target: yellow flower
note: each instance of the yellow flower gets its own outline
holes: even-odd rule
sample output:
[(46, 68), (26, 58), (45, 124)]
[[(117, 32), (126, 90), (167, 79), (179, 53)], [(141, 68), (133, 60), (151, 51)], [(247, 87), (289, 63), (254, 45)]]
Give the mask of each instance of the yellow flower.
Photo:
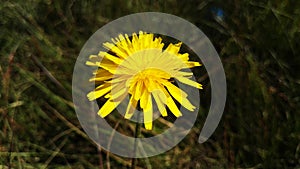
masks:
[(102, 45), (110, 51), (106, 52), (100, 51), (98, 55), (91, 55), (90, 60), (85, 63), (89, 66), (94, 66), (98, 67), (90, 81), (98, 85), (95, 90), (88, 93), (87, 97), (91, 101), (104, 96), (107, 100), (104, 105), (100, 108), (98, 114), (103, 118), (112, 112), (126, 97), (130, 97), (125, 116), (126, 120), (131, 118), (138, 104), (143, 111), (145, 128), (149, 130), (152, 129), (153, 103), (152, 98), (156, 103), (158, 109), (162, 116), (167, 116), (166, 106), (177, 118), (182, 115), (175, 103), (173, 99), (177, 100), (182, 106), (191, 111), (193, 111), (195, 108), (187, 98), (187, 94), (172, 83), (175, 79), (184, 84), (192, 86), (202, 90), (202, 85), (190, 79), (193, 73), (183, 71), (183, 69), (191, 68), (197, 66), (201, 66), (201, 63), (189, 61), (189, 53), (180, 54), (179, 51), (182, 43), (173, 44), (169, 44), (165, 50), (163, 49), (164, 45), (161, 38), (154, 37), (154, 34), (150, 34), (140, 31), (139, 34), (133, 33), (131, 40), (126, 33), (125, 36), (121, 35), (116, 39), (112, 39), (113, 43), (106, 42)]

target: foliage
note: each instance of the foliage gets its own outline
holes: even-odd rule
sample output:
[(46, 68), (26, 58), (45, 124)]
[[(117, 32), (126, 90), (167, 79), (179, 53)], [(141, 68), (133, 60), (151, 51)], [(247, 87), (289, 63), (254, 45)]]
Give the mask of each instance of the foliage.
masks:
[[(63, 1), (41, 0), (17, 1), (1, 1), (0, 8), (0, 44), (1, 48), (0, 65), (1, 86), (0, 105), (0, 168), (98, 168), (102, 165), (106, 168), (125, 168), (130, 166), (130, 159), (125, 159), (98, 149), (82, 130), (75, 114), (71, 97), (71, 84), (73, 67), (79, 52), (85, 41), (99, 28), (110, 21), (131, 13), (147, 11), (156, 11), (174, 14), (190, 21), (200, 28), (209, 37), (219, 53), (225, 69), (227, 79), (228, 97), (223, 118), (212, 138), (202, 145), (196, 142), (205, 118), (205, 113), (200, 115), (193, 130), (180, 144), (164, 154), (146, 159), (137, 160), (140, 168), (300, 168), (300, 162), (300, 100), (299, 95), (300, 91), (300, 48), (300, 1), (276, 0), (250, 1), (246, 0), (216, 1), (205, 1), (147, 0), (80, 1), (69, 0)], [(201, 112), (207, 112), (209, 107), (209, 86), (202, 93), (203, 98)], [(223, 9), (224, 15), (216, 12)], [(204, 79), (204, 83), (209, 83), (208, 79)]]

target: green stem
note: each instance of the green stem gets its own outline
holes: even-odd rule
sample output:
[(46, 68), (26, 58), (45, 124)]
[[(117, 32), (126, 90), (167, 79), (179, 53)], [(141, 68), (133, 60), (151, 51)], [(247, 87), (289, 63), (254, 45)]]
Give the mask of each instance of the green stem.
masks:
[[(134, 138), (138, 138), (140, 131), (140, 125), (139, 121), (140, 117), (140, 113), (138, 113), (138, 115), (137, 119), (138, 119), (136, 124)], [(136, 169), (137, 162), (137, 158), (132, 158), (131, 168), (134, 169)], [(133, 152), (135, 156), (136, 155), (137, 149), (137, 143), (138, 143), (137, 139), (135, 139), (134, 144), (134, 148)]]

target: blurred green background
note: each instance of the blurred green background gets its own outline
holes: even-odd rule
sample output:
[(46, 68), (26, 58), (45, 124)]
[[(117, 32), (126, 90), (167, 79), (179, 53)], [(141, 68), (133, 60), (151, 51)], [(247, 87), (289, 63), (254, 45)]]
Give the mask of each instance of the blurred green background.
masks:
[[(220, 56), (226, 73), (228, 94), (224, 115), (216, 131), (207, 143), (200, 144), (196, 142), (208, 110), (209, 97), (204, 97), (200, 115), (195, 126), (183, 141), (171, 150), (161, 155), (137, 160), (137, 168), (286, 168), (300, 168), (300, 19), (300, 0), (265, 0), (259, 1), (249, 0), (210, 1), (146, 0), (78, 1), (74, 0), (58, 1), (51, 0), (7, 1), (1, 0), (0, 7), (0, 62), (0, 92), (0, 168), (130, 168), (131, 159), (124, 158), (99, 150), (83, 131), (77, 119), (72, 103), (71, 88), (73, 67), (80, 50), (89, 37), (99, 28), (109, 22), (125, 15), (138, 12), (153, 11), (169, 13), (184, 18), (197, 26), (209, 37)], [(208, 84), (202, 93), (207, 93), (210, 89)]]

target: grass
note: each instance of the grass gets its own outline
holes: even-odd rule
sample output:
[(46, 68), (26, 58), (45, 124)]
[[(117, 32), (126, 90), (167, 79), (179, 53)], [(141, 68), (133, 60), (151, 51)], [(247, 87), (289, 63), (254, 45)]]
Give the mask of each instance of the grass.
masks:
[[(300, 5), (298, 1), (279, 0), (253, 1), (205, 1), (193, 2), (169, 0), (147, 1), (132, 0), (126, 1), (117, 0), (109, 1), (76, 1), (72, 0), (64, 1), (39, 0), (17, 1), (2, 1), (0, 7), (0, 46), (1, 51), (0, 60), (1, 91), (0, 100), (0, 168), (129, 168), (132, 159), (123, 158), (99, 149), (83, 131), (77, 119), (71, 97), (71, 83), (74, 64), (81, 48), (85, 42), (98, 28), (115, 19), (131, 13), (147, 11), (156, 11), (174, 14), (190, 21), (200, 28), (211, 40), (221, 57), (225, 70), (228, 87), (228, 97), (223, 118), (212, 138), (204, 144), (197, 144), (197, 139), (209, 108), (209, 81), (205, 78), (206, 87), (202, 92), (201, 112), (195, 126), (182, 142), (166, 153), (146, 159), (139, 159), (136, 164), (140, 168), (300, 168), (300, 97), (299, 47), (300, 37)], [(224, 9), (224, 19), (217, 18), (213, 9)], [(129, 129), (134, 131), (134, 123)], [(115, 125), (117, 119), (112, 119)]]

